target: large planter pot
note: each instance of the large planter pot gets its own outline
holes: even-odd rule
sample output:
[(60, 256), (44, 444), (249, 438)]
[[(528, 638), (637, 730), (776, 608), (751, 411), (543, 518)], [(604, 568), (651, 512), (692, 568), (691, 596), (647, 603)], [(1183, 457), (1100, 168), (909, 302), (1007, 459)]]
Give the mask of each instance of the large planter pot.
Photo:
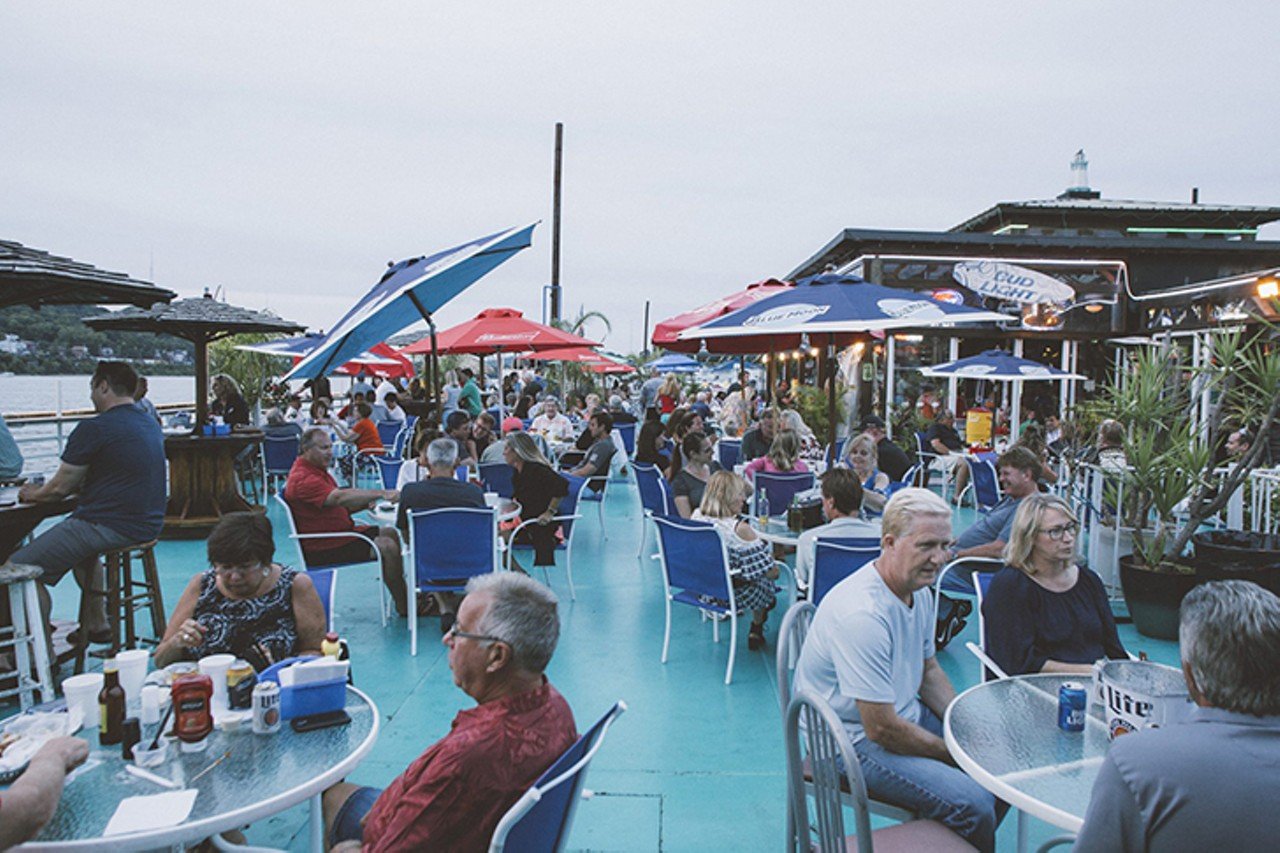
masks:
[(1156, 571), (1137, 561), (1132, 554), (1120, 558), (1119, 564), (1121, 585), (1126, 603), (1135, 626), (1141, 634), (1157, 639), (1177, 640), (1181, 602), (1199, 581), (1195, 574), (1170, 571)]
[(1280, 536), (1269, 534), (1234, 530), (1200, 531), (1193, 536), (1194, 559), (1193, 564), (1201, 581), (1231, 580), (1250, 580), (1280, 596)]

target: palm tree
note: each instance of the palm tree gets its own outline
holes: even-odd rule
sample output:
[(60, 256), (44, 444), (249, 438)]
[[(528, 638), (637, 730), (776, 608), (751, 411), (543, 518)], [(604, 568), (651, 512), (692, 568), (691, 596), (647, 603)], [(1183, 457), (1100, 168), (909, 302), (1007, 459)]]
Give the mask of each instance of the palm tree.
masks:
[[(607, 316), (598, 310), (587, 311), (584, 306), (580, 306), (576, 317), (572, 319), (554, 319), (549, 322), (552, 327), (583, 337), (590, 338), (586, 330), (591, 321), (598, 321), (604, 328), (604, 334), (600, 336), (601, 342), (611, 331), (611, 324)], [(595, 375), (574, 363), (561, 363), (561, 369), (563, 378), (562, 385), (565, 390), (572, 387), (574, 393), (579, 395), (587, 393), (595, 388)], [(567, 405), (567, 392), (565, 401)]]

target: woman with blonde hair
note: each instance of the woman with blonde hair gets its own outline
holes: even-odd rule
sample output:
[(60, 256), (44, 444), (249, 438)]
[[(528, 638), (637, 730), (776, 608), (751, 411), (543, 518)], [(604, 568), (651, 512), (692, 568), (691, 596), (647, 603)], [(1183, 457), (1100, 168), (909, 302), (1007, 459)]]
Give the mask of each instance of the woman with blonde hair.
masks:
[(660, 415), (670, 415), (680, 403), (681, 391), (680, 385), (674, 374), (669, 373), (664, 378), (663, 382), (658, 390), (656, 400)]
[(711, 474), (699, 507), (692, 513), (692, 519), (712, 522), (726, 543), (736, 602), (739, 607), (753, 610), (753, 618), (748, 635), (748, 649), (759, 650), (765, 646), (764, 630), (768, 613), (776, 604), (776, 591), (773, 581), (779, 574), (771, 549), (740, 516), (749, 491), (746, 483), (733, 473), (722, 471)]
[(845, 451), (845, 461), (854, 472), (863, 489), (863, 508), (868, 515), (880, 515), (888, 499), (890, 486), (890, 477), (878, 469), (878, 450), (875, 440), (865, 433), (861, 433), (850, 440)]
[(1123, 659), (1128, 656), (1119, 638), (1106, 592), (1098, 575), (1076, 564), (1076, 547), (1080, 523), (1065, 500), (1054, 495), (1036, 493), (1024, 498), (1017, 509), (1004, 555), (1006, 565), (992, 578), (983, 602), (986, 652), (1008, 675), (1044, 672), (1090, 673), (1093, 662), (1102, 658)]
[(809, 470), (804, 461), (800, 459), (800, 439), (795, 431), (787, 429), (776, 433), (766, 455), (752, 460), (745, 465), (744, 474), (753, 481), (755, 473), (762, 470), (768, 473), (803, 473)]
[(520, 538), (527, 536), (535, 551), (534, 564), (539, 566), (554, 565), (554, 552), (557, 543), (556, 534), (560, 524), (551, 521), (556, 516), (560, 501), (569, 494), (569, 481), (555, 471), (532, 437), (528, 433), (521, 431), (508, 434), (504, 440), (503, 459), (515, 470), (512, 476), (514, 500), (521, 505), (521, 520), (537, 519), (539, 523), (525, 528)]

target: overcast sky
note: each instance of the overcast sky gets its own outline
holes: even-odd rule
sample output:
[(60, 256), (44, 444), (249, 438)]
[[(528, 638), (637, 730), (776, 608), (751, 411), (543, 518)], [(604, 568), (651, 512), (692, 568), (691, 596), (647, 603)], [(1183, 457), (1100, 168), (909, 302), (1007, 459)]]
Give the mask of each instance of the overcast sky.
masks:
[(532, 245), (439, 312), (442, 329), (488, 306), (514, 306), (538, 318), (542, 286), (549, 281), (554, 123), (565, 122), (562, 282), (567, 315), (584, 306), (613, 320), (606, 345), (625, 352), (642, 347), (644, 300), (651, 300), (653, 323), (764, 277), (785, 275), (846, 227), (945, 230), (997, 201), (1053, 197), (1069, 184), (1069, 160), (1081, 146), (1089, 153), (1091, 183), (1107, 197), (1184, 201), (1197, 185), (1203, 202), (1280, 205), (1280, 161), (1275, 154), (1280, 4), (1159, 2), (985, 3), (581, 2), (345, 3), (42, 2), (0, 4), (0, 236), (142, 278), (187, 295), (222, 286), (229, 301), (325, 329), (377, 280), (387, 261), (424, 254), (509, 226), (542, 220)]

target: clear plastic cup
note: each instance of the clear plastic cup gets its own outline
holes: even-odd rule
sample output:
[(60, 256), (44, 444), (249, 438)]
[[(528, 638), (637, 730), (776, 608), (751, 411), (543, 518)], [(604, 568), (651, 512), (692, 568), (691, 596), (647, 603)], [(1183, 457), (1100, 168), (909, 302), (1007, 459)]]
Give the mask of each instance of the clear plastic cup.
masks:
[(145, 748), (151, 743), (145, 737), (133, 750), (135, 763), (140, 767), (154, 767), (163, 764), (167, 757), (170, 743), (162, 737), (156, 749)]

